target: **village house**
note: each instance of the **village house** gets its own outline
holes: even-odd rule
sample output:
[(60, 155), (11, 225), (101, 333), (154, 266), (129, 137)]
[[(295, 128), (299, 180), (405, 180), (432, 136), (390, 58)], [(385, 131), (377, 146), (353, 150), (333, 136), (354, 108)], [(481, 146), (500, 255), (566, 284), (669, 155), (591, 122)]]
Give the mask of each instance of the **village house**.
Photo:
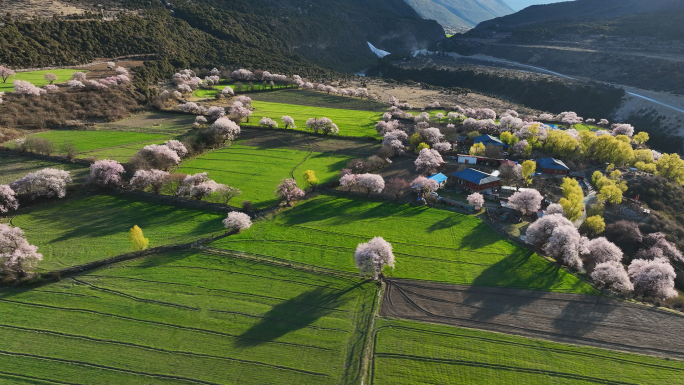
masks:
[(492, 192), (499, 187), (501, 179), (497, 177), (487, 173), (469, 168), (462, 171), (451, 174), (451, 180), (455, 183), (460, 185), (465, 189), (477, 192)]
[(537, 161), (538, 167), (541, 171), (544, 174), (562, 176), (567, 176), (569, 172), (569, 168), (560, 160), (552, 158), (545, 158)]

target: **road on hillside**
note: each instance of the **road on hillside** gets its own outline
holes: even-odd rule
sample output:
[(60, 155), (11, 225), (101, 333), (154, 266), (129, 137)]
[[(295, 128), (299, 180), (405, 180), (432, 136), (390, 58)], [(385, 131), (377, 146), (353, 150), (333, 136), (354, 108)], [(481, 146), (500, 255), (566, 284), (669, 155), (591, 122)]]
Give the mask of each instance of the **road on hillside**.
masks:
[[(583, 79), (563, 74), (540, 67), (534, 66), (486, 55), (478, 54), (466, 56), (450, 52), (447, 55), (456, 59), (460, 58), (486, 62), (496, 63), (523, 68), (545, 74), (552, 75), (572, 80), (582, 81)], [(625, 89), (625, 92), (630, 95), (656, 104), (673, 110), (678, 112), (684, 114), (684, 109), (672, 105), (664, 102), (644, 95), (638, 92), (634, 88), (607, 82), (603, 82), (613, 86)], [(413, 54), (426, 53), (431, 54), (436, 52), (434, 52), (423, 50), (421, 51), (417, 51)]]
[(400, 280), (388, 280), (381, 310), (383, 316), (487, 330), (555, 341), (680, 359), (684, 359), (684, 316), (679, 314), (643, 305), (635, 304), (600, 296), (554, 293), (506, 288), (467, 286)]

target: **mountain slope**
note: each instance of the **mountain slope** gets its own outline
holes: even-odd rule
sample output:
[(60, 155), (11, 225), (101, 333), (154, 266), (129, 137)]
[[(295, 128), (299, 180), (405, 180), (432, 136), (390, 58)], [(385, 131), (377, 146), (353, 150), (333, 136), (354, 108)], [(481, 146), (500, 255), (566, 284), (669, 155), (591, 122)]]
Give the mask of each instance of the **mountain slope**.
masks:
[(513, 14), (486, 21), (477, 26), (478, 30), (488, 30), (505, 31), (528, 24), (544, 22), (555, 20), (573, 20), (602, 19), (622, 16), (652, 13), (670, 9), (674, 9), (684, 4), (683, 0), (576, 0), (551, 4), (532, 6)]
[(532, 5), (540, 5), (560, 2), (563, 1), (569, 1), (567, 0), (505, 0), (506, 3), (516, 12), (528, 7)]
[(550, 70), (568, 75), (601, 80), (648, 90), (673, 92), (684, 95), (684, 23), (684, 0), (577, 0), (570, 2), (533, 6), (511, 15), (484, 22), (466, 33), (458, 35), (437, 44), (434, 48), (466, 55), (483, 54)]
[(444, 30), (437, 22), (424, 19), (402, 0), (330, 0), (324, 1), (294, 0), (175, 0), (169, 9), (174, 11), (175, 16), (184, 20), (194, 27), (225, 40), (230, 40), (238, 29), (259, 37), (258, 45), (271, 46), (286, 52), (299, 54), (319, 65), (336, 70), (355, 71), (373, 65), (377, 59), (366, 42), (370, 42), (379, 49), (393, 53), (403, 54), (423, 48), (444, 38)]
[(403, 0), (409, 5), (419, 14), (426, 19), (435, 20), (443, 26), (447, 28), (465, 29), (473, 27), (483, 21), (513, 13), (513, 9), (506, 4), (503, 0)]

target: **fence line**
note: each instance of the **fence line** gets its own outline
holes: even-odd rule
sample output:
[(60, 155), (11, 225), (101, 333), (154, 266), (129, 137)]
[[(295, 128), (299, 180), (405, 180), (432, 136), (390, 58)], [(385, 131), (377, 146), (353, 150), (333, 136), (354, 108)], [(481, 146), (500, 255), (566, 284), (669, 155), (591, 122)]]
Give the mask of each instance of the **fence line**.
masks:
[(329, 135), (319, 134), (312, 132), (292, 129), (270, 128), (256, 125), (248, 124), (240, 124), (240, 128), (252, 129), (266, 131), (273, 131), (292, 132), (309, 136), (321, 138), (328, 138), (344, 140), (363, 141), (380, 141), (380, 138), (368, 137), (364, 137), (341, 135)]

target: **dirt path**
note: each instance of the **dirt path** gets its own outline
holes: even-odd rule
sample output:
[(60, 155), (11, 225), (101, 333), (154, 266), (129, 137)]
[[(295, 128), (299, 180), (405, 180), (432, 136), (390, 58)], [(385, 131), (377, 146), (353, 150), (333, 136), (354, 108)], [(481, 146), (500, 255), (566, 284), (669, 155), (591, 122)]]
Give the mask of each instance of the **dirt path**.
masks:
[(387, 285), (380, 315), (385, 316), (461, 326), (569, 343), (675, 358), (684, 360), (684, 316), (640, 305), (633, 304), (604, 297), (542, 292), (514, 289), (465, 286), (397, 280), (390, 280)]

